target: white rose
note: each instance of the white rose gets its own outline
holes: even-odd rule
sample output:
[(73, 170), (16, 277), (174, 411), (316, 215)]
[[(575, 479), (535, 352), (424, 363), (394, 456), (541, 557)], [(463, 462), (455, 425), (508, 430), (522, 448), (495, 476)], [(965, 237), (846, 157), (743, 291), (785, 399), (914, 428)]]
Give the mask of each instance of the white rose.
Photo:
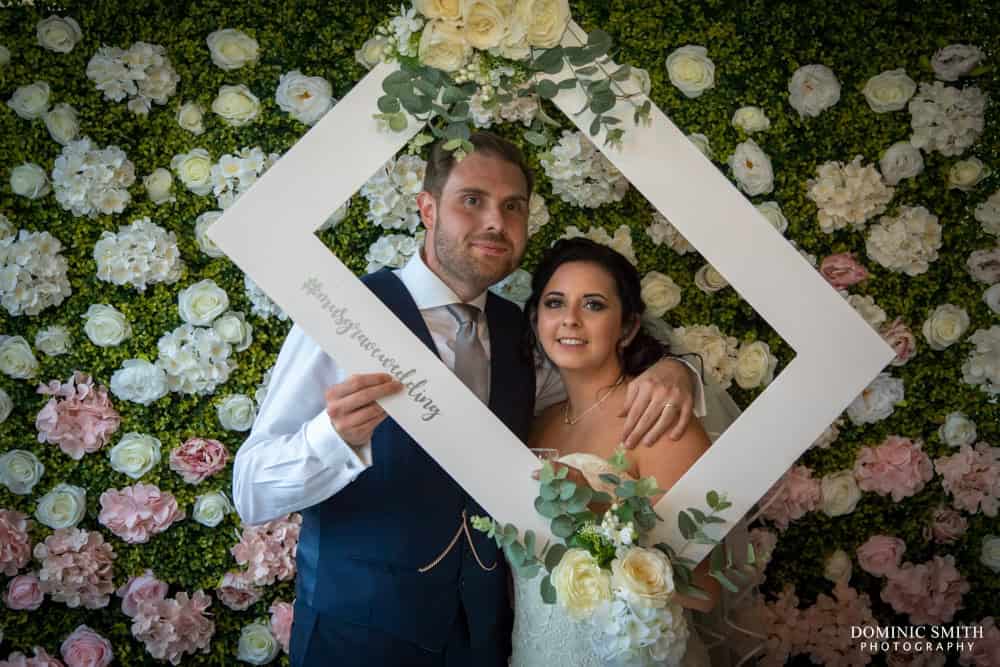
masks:
[(388, 38), (383, 36), (376, 36), (367, 40), (359, 49), (355, 51), (355, 60), (367, 69), (371, 69), (383, 61), (386, 46), (388, 42)]
[(8, 393), (0, 387), (0, 423), (3, 423), (10, 415), (13, 409), (13, 402)]
[(993, 535), (985, 535), (982, 541), (980, 559), (981, 563), (991, 569), (995, 573), (1000, 572), (1000, 537)]
[(776, 201), (770, 200), (755, 205), (756, 210), (760, 213), (782, 234), (787, 230), (789, 223), (779, 205)]
[(942, 441), (950, 447), (957, 448), (975, 443), (977, 436), (977, 431), (975, 423), (971, 420), (962, 412), (957, 411), (948, 414), (944, 423), (938, 428), (938, 434)]
[(169, 170), (162, 168), (158, 168), (144, 178), (143, 183), (150, 201), (155, 204), (161, 204), (176, 201), (171, 192), (173, 182), (173, 178)]
[(31, 451), (12, 449), (0, 456), (0, 482), (12, 493), (16, 495), (29, 495), (32, 490), (44, 473), (45, 467)]
[(921, 151), (908, 141), (900, 141), (889, 147), (882, 155), (880, 161), (880, 167), (886, 183), (892, 186), (897, 185), (902, 179), (915, 177), (924, 171), (924, 162)]
[(190, 132), (196, 135), (202, 134), (205, 130), (203, 120), (203, 116), (204, 110), (200, 105), (194, 102), (187, 102), (181, 106), (178, 110), (176, 119), (178, 124), (181, 128)]
[(970, 191), (974, 189), (977, 184), (989, 176), (992, 171), (979, 159), (975, 157), (958, 161), (950, 168), (948, 176), (948, 187), (965, 191)]
[(45, 114), (49, 107), (50, 88), (48, 83), (40, 81), (17, 88), (11, 98), (7, 101), (7, 105), (20, 117), (27, 120), (32, 120), (40, 118)]
[(234, 346), (235, 350), (239, 352), (248, 348), (252, 342), (252, 325), (246, 321), (245, 315), (241, 312), (233, 311), (228, 311), (216, 318), (212, 323), (212, 327), (224, 341)]
[(525, 16), (530, 17), (527, 27), (527, 41), (530, 46), (541, 48), (551, 48), (559, 44), (570, 20), (570, 11), (568, 0), (526, 0), (524, 7)]
[(833, 106), (839, 101), (841, 89), (840, 84), (832, 70), (824, 65), (817, 64), (800, 67), (793, 75), (788, 85), (790, 105), (802, 116), (817, 116), (826, 109)]
[(171, 167), (188, 190), (197, 195), (206, 195), (212, 191), (212, 182), (211, 178), (212, 160), (208, 152), (201, 148), (195, 148), (187, 153), (174, 156), (171, 161)]
[(974, 212), (974, 217), (981, 225), (983, 231), (989, 234), (1000, 237), (1000, 189), (991, 195), (986, 201), (980, 203), (976, 208)]
[(259, 99), (243, 84), (237, 85), (224, 85), (220, 87), (218, 94), (211, 106), (213, 112), (220, 116), (226, 123), (232, 126), (241, 126), (251, 122), (257, 117), (260, 109)]
[(225, 397), (216, 407), (217, 418), (224, 429), (236, 431), (248, 431), (253, 424), (256, 414), (256, 407), (252, 399), (242, 394), (233, 394)]
[(314, 125), (333, 105), (332, 86), (326, 79), (316, 76), (308, 77), (296, 70), (281, 75), (275, 97), (277, 104), (282, 110), (287, 112), (295, 119), (307, 125)]
[(743, 343), (737, 355), (734, 378), (739, 386), (745, 389), (750, 389), (769, 384), (772, 380), (777, 363), (777, 359), (771, 352), (768, 344), (763, 341), (755, 341), (751, 343)]
[(219, 525), (225, 517), (225, 516), (233, 511), (233, 506), (225, 495), (219, 492), (211, 492), (197, 497), (192, 513), (193, 520), (202, 525), (213, 528)]
[(231, 71), (256, 62), (259, 55), (259, 45), (256, 40), (239, 30), (233, 29), (222, 29), (209, 34), (206, 40), (210, 53), (212, 61), (216, 66), (224, 70)]
[(43, 524), (55, 530), (74, 527), (83, 519), (86, 509), (86, 490), (82, 488), (64, 483), (60, 483), (43, 496), (38, 502), (35, 512), (35, 517)]
[(453, 24), (434, 21), (426, 25), (422, 33), (418, 50), (418, 56), (421, 62), (427, 66), (449, 72), (455, 71), (463, 67), (471, 54), (471, 48), (458, 28)]
[(113, 373), (110, 383), (110, 388), (113, 394), (123, 400), (127, 400), (147, 406), (166, 395), (168, 390), (166, 374), (163, 370), (147, 360), (139, 359), (129, 359), (123, 362), (122, 367)]
[(745, 106), (737, 110), (732, 117), (732, 125), (748, 134), (766, 130), (770, 128), (770, 121), (761, 107), (753, 106)]
[(849, 295), (846, 300), (855, 310), (873, 329), (877, 330), (887, 321), (887, 315), (883, 309), (876, 303), (873, 297), (866, 295)]
[(10, 63), (10, 52), (8, 48), (0, 44), (0, 66), (4, 66)]
[(916, 91), (917, 85), (906, 73), (905, 69), (901, 68), (884, 72), (868, 80), (862, 92), (871, 109), (877, 113), (882, 113), (904, 109), (910, 99)]
[(996, 283), (983, 292), (983, 300), (994, 314), (1000, 314), (1000, 283)]
[(892, 377), (889, 373), (882, 372), (878, 375), (847, 408), (846, 412), (853, 424), (858, 425), (875, 423), (884, 419), (893, 414), (895, 405), (905, 399), (904, 383), (902, 379)]
[(205, 279), (186, 288), (178, 294), (178, 308), (180, 316), (184, 321), (196, 326), (207, 326), (229, 307), (229, 299), (227, 293), (211, 279)]
[(751, 139), (738, 144), (734, 152), (730, 157), (728, 162), (741, 189), (751, 196), (769, 193), (773, 191), (774, 177), (770, 157)]
[(851, 559), (847, 553), (841, 549), (837, 549), (826, 561), (824, 569), (824, 577), (828, 580), (834, 583), (841, 582), (845, 583), (849, 581), (852, 575), (853, 568)]
[(662, 608), (666, 606), (674, 592), (673, 569), (667, 555), (656, 549), (647, 549), (639, 547), (631, 547), (621, 556), (612, 561), (612, 585), (627, 592), (629, 601), (639, 607), (648, 608)]
[(707, 264), (701, 267), (696, 273), (694, 277), (694, 282), (697, 287), (703, 291), (710, 294), (719, 291), (729, 285), (728, 281), (715, 269), (711, 265)]
[(970, 320), (968, 313), (962, 308), (952, 304), (944, 304), (937, 307), (923, 324), (922, 331), (925, 338), (932, 349), (940, 351), (945, 349), (958, 341), (969, 328)]
[(467, 42), (474, 48), (485, 50), (499, 46), (508, 34), (508, 24), (507, 19), (493, 0), (463, 0), (462, 5), (462, 15), (463, 34)]
[(671, 277), (656, 271), (651, 271), (642, 278), (641, 285), (641, 295), (649, 314), (654, 317), (661, 317), (668, 311), (680, 304), (681, 300), (681, 288), (675, 283)]
[(861, 498), (862, 494), (854, 476), (853, 470), (848, 469), (825, 475), (820, 482), (821, 498), (819, 508), (828, 516), (833, 517), (845, 515), (854, 511)]
[(37, 23), (36, 29), (37, 39), (39, 45), (48, 50), (60, 53), (69, 53), (82, 38), (82, 33), (79, 25), (73, 18), (67, 17), (63, 18), (53, 15)]
[(676, 86), (687, 98), (697, 98), (706, 90), (714, 87), (714, 79), (715, 67), (713, 61), (707, 57), (707, 50), (704, 46), (692, 45), (686, 45), (675, 50), (666, 58), (666, 65), (671, 83)]
[(66, 327), (59, 325), (52, 325), (44, 329), (38, 331), (35, 338), (35, 347), (42, 352), (50, 356), (56, 356), (68, 353), (71, 347), (71, 339), (69, 331)]
[(210, 257), (216, 258), (225, 256), (212, 239), (206, 233), (209, 227), (222, 215), (223, 211), (208, 211), (198, 216), (195, 225), (195, 232), (196, 240), (201, 251)]
[(44, 196), (50, 192), (51, 188), (48, 177), (44, 169), (35, 163), (25, 163), (16, 167), (11, 171), (10, 182), (11, 189), (15, 194), (32, 199), (37, 199)]
[(65, 145), (77, 138), (79, 131), (79, 124), (76, 110), (68, 104), (61, 103), (56, 105), (44, 115), (44, 122), (51, 137), (59, 144)]
[(934, 54), (931, 63), (937, 78), (944, 81), (954, 81), (972, 71), (981, 62), (985, 55), (980, 48), (972, 45), (958, 44), (951, 44), (941, 49)]
[(430, 19), (442, 19), (448, 21), (457, 21), (461, 15), (461, 0), (413, 0), (413, 7), (422, 15)]
[(0, 336), (0, 372), (15, 379), (29, 379), (34, 377), (38, 369), (38, 364), (26, 340), (20, 336)]
[(100, 347), (115, 347), (131, 336), (132, 329), (124, 314), (113, 306), (106, 304), (92, 304), (82, 317), (85, 321), (84, 331), (92, 343)]
[(611, 595), (609, 574), (600, 567), (595, 559), (588, 551), (577, 548), (570, 548), (564, 554), (558, 565), (551, 571), (551, 582), (556, 591), (557, 603), (573, 620), (582, 620), (592, 615), (595, 609), (603, 602), (610, 599)]
[(136, 480), (140, 478), (160, 463), (162, 443), (156, 438), (152, 436), (135, 432), (127, 432), (121, 439), (109, 452), (110, 466), (116, 471)]
[(267, 624), (260, 622), (254, 622), (243, 627), (238, 643), (238, 660), (254, 665), (262, 665), (270, 663), (278, 654), (280, 646)]
[(629, 94), (640, 93), (647, 96), (651, 93), (651, 81), (650, 76), (647, 70), (636, 67), (630, 67), (628, 77), (623, 83), (624, 93)]
[(708, 137), (701, 133), (693, 133), (688, 135), (687, 136), (688, 140), (692, 142), (704, 156), (711, 160), (714, 156)]

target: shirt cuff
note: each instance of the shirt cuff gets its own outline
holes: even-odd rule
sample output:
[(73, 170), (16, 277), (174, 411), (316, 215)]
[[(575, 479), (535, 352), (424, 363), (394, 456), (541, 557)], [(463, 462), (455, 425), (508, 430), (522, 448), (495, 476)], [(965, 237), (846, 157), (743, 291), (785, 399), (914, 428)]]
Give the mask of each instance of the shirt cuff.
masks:
[(359, 473), (372, 465), (372, 448), (370, 440), (361, 446), (355, 448), (346, 443), (333, 426), (328, 414), (323, 410), (305, 425), (305, 438), (318, 457), (331, 467), (342, 466), (349, 470), (353, 470)]

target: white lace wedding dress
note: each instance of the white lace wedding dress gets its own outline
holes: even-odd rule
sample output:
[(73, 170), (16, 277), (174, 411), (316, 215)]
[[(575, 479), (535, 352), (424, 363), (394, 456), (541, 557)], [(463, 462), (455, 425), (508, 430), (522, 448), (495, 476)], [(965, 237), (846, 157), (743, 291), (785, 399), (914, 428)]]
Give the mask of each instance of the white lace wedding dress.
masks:
[[(515, 603), (515, 617), (513, 630), (511, 667), (552, 667), (564, 665), (578, 667), (600, 667), (604, 664), (591, 647), (590, 638), (592, 631), (586, 623), (577, 622), (567, 617), (558, 605), (544, 603), (540, 594), (540, 583), (543, 573), (529, 580), (514, 575)], [(607, 461), (593, 454), (573, 453), (558, 459), (564, 463), (580, 469), (595, 490), (610, 491), (609, 485), (599, 479), (599, 474), (611, 472), (620, 475)], [(681, 664), (685, 667), (710, 667), (709, 655), (692, 622), (690, 612), (686, 612), (690, 636), (685, 656)]]

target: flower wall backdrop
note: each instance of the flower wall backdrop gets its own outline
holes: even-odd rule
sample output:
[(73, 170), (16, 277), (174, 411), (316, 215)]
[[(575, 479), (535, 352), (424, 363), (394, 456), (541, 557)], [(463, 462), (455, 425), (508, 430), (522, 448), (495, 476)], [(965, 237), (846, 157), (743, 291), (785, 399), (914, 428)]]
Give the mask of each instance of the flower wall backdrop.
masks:
[[(267, 390), (269, 371), (291, 322), (209, 241), (204, 230), (382, 57), (415, 56), (477, 86), (468, 117), (522, 144), (537, 172), (526, 270), (556, 238), (583, 235), (617, 248), (639, 267), (653, 330), (704, 360), (705, 373), (746, 406), (794, 355), (712, 267), (543, 98), (501, 96), (517, 73), (472, 50), (494, 48), (515, 59), (514, 18), (497, 9), (501, 27), (464, 33), (459, 3), (419, 1), (415, 11), (392, 2), (133, 2), (46, 3), (0, 10), (0, 374), (0, 658), (61, 659), (67, 664), (177, 664), (286, 663), (299, 517), (244, 528), (228, 500), (232, 461)], [(616, 40), (615, 61), (633, 66), (626, 79), (653, 99), (899, 354), (769, 493), (753, 538), (761, 555), (762, 596), (747, 613), (765, 620), (767, 663), (869, 661), (856, 653), (848, 624), (982, 623), (987, 640), (950, 661), (984, 665), (1000, 660), (996, 601), (1000, 595), (1000, 230), (999, 19), (986, 0), (953, 7), (880, 2), (865, 9), (813, 3), (589, 1), (571, 3), (572, 17), (587, 30), (602, 29)], [(404, 263), (423, 238), (412, 197), (420, 188), (425, 150), (417, 142), (378, 173), (317, 233), (356, 273)], [(528, 284), (522, 271), (496, 289), (517, 301)], [(564, 127), (525, 133), (545, 113)], [(517, 1), (541, 16), (561, 3)]]

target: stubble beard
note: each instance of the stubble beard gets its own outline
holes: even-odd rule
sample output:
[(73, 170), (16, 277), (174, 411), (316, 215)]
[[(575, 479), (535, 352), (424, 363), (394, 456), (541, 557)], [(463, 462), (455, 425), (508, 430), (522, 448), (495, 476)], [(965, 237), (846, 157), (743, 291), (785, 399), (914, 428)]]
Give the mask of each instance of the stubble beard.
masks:
[[(464, 247), (460, 241), (441, 232), (440, 219), (438, 217), (434, 237), (434, 250), (440, 267), (456, 279), (464, 284), (482, 291), (509, 275), (517, 268), (520, 258), (509, 255), (509, 260), (493, 262), (494, 269), (482, 262), (477, 261), (472, 254), (471, 247)], [(511, 242), (501, 235), (479, 236), (480, 240), (501, 243), (509, 247)]]

